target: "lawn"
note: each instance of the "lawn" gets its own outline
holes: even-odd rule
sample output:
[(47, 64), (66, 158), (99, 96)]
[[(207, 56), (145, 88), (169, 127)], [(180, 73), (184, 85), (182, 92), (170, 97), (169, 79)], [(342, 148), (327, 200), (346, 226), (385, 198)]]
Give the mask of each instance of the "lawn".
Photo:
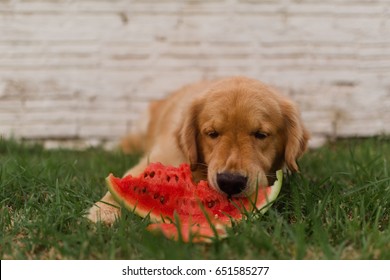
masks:
[(390, 259), (390, 167), (390, 137), (377, 137), (368, 139), (338, 141), (307, 153), (300, 161), (301, 173), (288, 176), (276, 202), (268, 212), (258, 220), (250, 219), (232, 228), (229, 232), (229, 238), (210, 244), (183, 244), (171, 241), (144, 231), (148, 222), (123, 210), (124, 217), (111, 227), (92, 224), (83, 217), (86, 210), (107, 191), (103, 180), (110, 172), (119, 175), (136, 163), (138, 156), (127, 156), (117, 151), (110, 152), (95, 148), (83, 151), (61, 150), (45, 150), (39, 145), (20, 144), (14, 141), (0, 140), (0, 259), (7, 259)]

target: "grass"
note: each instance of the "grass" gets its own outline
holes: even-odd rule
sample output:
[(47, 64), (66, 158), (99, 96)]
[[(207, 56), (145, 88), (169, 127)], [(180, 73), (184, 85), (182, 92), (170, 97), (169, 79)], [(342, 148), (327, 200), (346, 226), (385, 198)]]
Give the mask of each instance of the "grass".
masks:
[(388, 136), (368, 139), (338, 141), (307, 153), (300, 161), (301, 173), (289, 176), (285, 182), (277, 201), (265, 215), (258, 220), (249, 219), (229, 230), (230, 238), (207, 245), (177, 243), (144, 231), (149, 222), (123, 210), (124, 217), (112, 227), (89, 223), (83, 216), (86, 210), (107, 191), (103, 180), (110, 172), (119, 175), (136, 163), (138, 156), (126, 156), (118, 152), (108, 152), (101, 149), (91, 149), (83, 151), (61, 150), (44, 150), (41, 146), (22, 144), (12, 141), (0, 140), (0, 259), (7, 259), (390, 259), (390, 177), (389, 173), (390, 143)]

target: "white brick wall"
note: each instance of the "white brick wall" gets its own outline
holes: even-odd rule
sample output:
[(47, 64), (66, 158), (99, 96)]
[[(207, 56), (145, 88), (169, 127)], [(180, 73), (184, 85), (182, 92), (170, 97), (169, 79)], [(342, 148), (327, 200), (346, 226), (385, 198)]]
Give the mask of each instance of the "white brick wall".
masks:
[(323, 137), (366, 136), (390, 132), (390, 0), (382, 0), (195, 0), (177, 1), (171, 0), (0, 0), (0, 135), (31, 139), (72, 139), (101, 141), (117, 139), (128, 131), (149, 100), (162, 97), (172, 90), (186, 83), (201, 79), (240, 74), (257, 78), (273, 85), (292, 97), (300, 104), (303, 116), (315, 139)]

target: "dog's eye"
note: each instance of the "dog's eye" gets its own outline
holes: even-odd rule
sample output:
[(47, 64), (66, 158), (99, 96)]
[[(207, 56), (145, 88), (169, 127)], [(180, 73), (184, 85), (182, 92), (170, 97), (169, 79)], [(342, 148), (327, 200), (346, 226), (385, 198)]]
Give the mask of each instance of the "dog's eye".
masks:
[(219, 137), (219, 133), (216, 131), (215, 130), (207, 132), (207, 134), (210, 138), (214, 139), (218, 137)]
[(253, 133), (253, 136), (258, 139), (264, 139), (269, 136), (268, 135), (268, 134), (263, 132), (257, 131)]

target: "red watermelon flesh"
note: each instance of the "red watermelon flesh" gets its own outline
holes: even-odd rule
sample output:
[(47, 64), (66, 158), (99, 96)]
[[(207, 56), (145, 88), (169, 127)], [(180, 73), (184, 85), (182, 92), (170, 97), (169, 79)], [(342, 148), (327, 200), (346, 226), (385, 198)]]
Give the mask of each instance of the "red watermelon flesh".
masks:
[[(238, 221), (244, 218), (247, 213), (254, 210), (254, 206), (263, 212), (267, 210), (271, 202), (275, 200), (280, 190), (282, 177), (281, 171), (276, 172), (278, 179), (272, 187), (259, 187), (257, 193), (248, 198), (244, 197), (229, 199), (223, 194), (211, 188), (206, 181), (200, 181), (197, 185), (193, 182), (189, 164), (182, 164), (177, 168), (170, 166), (165, 166), (160, 163), (152, 163), (145, 169), (144, 173), (137, 177), (128, 176), (121, 179), (110, 175), (107, 180), (109, 190), (117, 201), (131, 211), (133, 211), (142, 217), (150, 216), (151, 221), (156, 222), (147, 228), (153, 231), (159, 230), (166, 236), (178, 240), (189, 241), (191, 236), (193, 242), (201, 242), (216, 236), (226, 236), (226, 231), (224, 227), (230, 225), (232, 220)], [(176, 220), (176, 225), (170, 224)]]

